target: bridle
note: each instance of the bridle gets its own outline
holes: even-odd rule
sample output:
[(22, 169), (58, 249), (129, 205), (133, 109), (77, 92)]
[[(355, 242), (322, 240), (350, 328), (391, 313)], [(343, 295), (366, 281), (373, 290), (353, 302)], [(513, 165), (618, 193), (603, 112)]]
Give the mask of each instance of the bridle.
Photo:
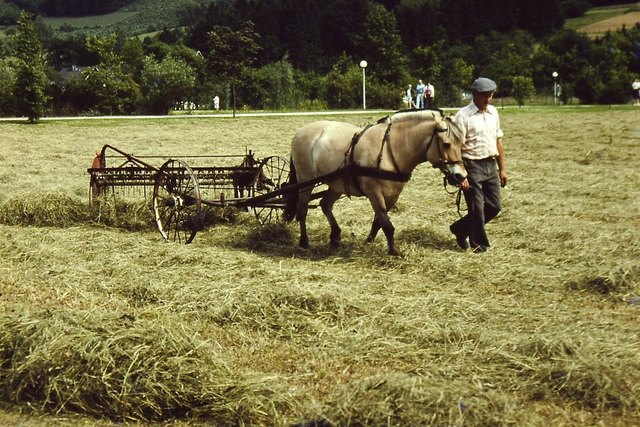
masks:
[[(449, 175), (446, 168), (448, 166), (458, 164), (463, 164), (463, 160), (445, 160), (443, 157), (443, 151), (440, 143), (437, 143), (436, 145), (438, 152), (438, 161), (432, 164), (434, 168), (438, 168), (445, 176), (445, 182), (448, 175)], [(425, 151), (425, 154), (428, 154), (430, 148), (436, 138), (437, 134), (450, 131), (449, 126), (444, 129), (439, 129), (436, 123), (436, 126), (428, 144)]]
[[(456, 195), (456, 204), (458, 215), (462, 217), (462, 213), (461, 202), (463, 193), (461, 188), (457, 187), (454, 191), (449, 191), (448, 186), (448, 177), (449, 173), (445, 167), (449, 165), (462, 164), (464, 163), (462, 159), (457, 161), (444, 160), (443, 157), (442, 149), (439, 144), (437, 144), (438, 150), (439, 161), (433, 164), (433, 168), (439, 168), (443, 175), (443, 185), (445, 192), (451, 195)], [(427, 153), (437, 134), (438, 133), (447, 132), (450, 130), (448, 125), (446, 129), (441, 129), (436, 126), (435, 130), (427, 146)]]

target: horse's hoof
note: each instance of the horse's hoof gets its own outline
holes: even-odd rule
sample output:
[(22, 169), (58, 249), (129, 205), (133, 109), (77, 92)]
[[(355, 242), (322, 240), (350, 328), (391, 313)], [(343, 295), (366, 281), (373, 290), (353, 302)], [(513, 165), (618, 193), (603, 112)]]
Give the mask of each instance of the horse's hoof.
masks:
[(337, 249), (341, 247), (341, 241), (339, 240), (330, 240), (329, 245), (331, 249)]
[(299, 247), (303, 249), (309, 249), (310, 247), (310, 245), (308, 241), (300, 241), (299, 243)]
[(403, 257), (403, 255), (395, 249), (389, 249), (388, 254), (388, 255), (393, 256), (399, 257)]

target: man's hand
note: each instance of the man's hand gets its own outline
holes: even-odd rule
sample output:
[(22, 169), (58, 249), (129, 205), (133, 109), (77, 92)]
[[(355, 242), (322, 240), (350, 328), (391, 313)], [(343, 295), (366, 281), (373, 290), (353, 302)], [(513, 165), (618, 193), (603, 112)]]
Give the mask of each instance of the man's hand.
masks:
[(508, 181), (508, 177), (505, 171), (501, 169), (499, 172), (499, 176), (501, 185), (501, 187), (505, 187), (507, 185)]
[(465, 178), (460, 185), (460, 187), (463, 191), (467, 191), (470, 187), (469, 182), (467, 178)]

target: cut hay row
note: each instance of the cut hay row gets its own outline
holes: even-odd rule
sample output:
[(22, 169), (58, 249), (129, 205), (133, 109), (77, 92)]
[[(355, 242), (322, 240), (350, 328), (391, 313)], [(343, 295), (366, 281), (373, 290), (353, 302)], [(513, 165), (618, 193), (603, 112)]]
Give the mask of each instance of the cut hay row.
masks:
[[(34, 192), (16, 196), (4, 201), (0, 201), (0, 224), (19, 226), (54, 227), (64, 228), (88, 224), (102, 224), (131, 231), (147, 231), (155, 229), (155, 220), (151, 201), (143, 198), (137, 201), (128, 200), (124, 201), (111, 197), (106, 197), (93, 204), (73, 198), (61, 192), (51, 193), (38, 193)], [(203, 209), (202, 218), (203, 223), (210, 226), (221, 223), (235, 222), (238, 214), (237, 209), (224, 208)]]
[[(391, 214), (403, 258), (387, 257), (384, 239), (364, 246), (372, 211), (365, 199), (340, 200), (335, 211), (343, 230), (343, 248), (333, 252), (327, 247), (328, 229), (320, 211), (312, 210), (308, 220), (312, 250), (298, 250), (296, 224), (281, 224), (261, 229), (250, 214), (242, 212), (199, 233), (192, 245), (165, 243), (150, 224), (147, 207), (133, 207), (109, 223), (88, 205), (88, 168), (96, 148), (96, 135), (135, 153), (243, 153), (248, 139), (237, 137), (238, 125), (252, 133), (250, 148), (260, 155), (287, 155), (290, 136), (310, 118), (201, 119), (161, 122), (58, 122), (35, 126), (2, 125), (10, 143), (0, 145), (0, 158), (7, 167), (0, 172), (0, 267), (0, 419), (4, 424), (54, 422), (64, 416), (66, 425), (162, 422), (189, 425), (577, 425), (635, 425), (640, 423), (640, 339), (637, 323), (640, 307), (639, 178), (633, 160), (640, 156), (638, 114), (630, 108), (502, 111), (511, 181), (504, 193), (504, 212), (488, 227), (493, 250), (481, 255), (458, 251), (447, 226), (456, 218), (455, 198), (444, 192), (438, 171), (420, 166)], [(220, 146), (206, 141), (211, 135), (225, 135)], [(357, 125), (377, 118), (366, 116), (349, 118)], [(59, 141), (58, 154), (52, 154), (52, 141)]]

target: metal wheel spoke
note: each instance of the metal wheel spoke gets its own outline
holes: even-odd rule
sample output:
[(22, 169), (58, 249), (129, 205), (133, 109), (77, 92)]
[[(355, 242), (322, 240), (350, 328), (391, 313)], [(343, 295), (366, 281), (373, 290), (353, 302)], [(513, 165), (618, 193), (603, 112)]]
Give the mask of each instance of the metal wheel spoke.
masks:
[(184, 162), (177, 160), (168, 160), (160, 169), (156, 177), (153, 200), (155, 217), (158, 228), (164, 238), (182, 243), (190, 243), (200, 229), (201, 215), (201, 205), (199, 185), (191, 168)]
[[(272, 156), (263, 160), (258, 169), (254, 177), (253, 184), (253, 196), (265, 195), (280, 189), (286, 184), (289, 176), (289, 164), (287, 160), (279, 156)], [(280, 221), (281, 217), (281, 209), (278, 207), (262, 206), (251, 207), (258, 221), (261, 225)], [(279, 196), (269, 201), (269, 204), (282, 202), (284, 196)]]

